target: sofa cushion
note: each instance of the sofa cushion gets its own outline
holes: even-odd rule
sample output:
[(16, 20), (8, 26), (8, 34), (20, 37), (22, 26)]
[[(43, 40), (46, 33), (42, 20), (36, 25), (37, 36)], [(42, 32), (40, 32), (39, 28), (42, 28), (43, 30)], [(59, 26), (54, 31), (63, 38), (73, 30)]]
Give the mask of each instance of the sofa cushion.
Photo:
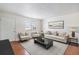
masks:
[(25, 36), (25, 33), (21, 33), (20, 31), (19, 35), (24, 36)]
[(58, 41), (66, 43), (68, 41), (64, 38), (66, 37), (61, 37), (53, 35), (45, 35), (45, 38), (47, 38)]
[(21, 38), (26, 38), (30, 36), (28, 36), (21, 36)]
[(52, 35), (52, 32), (50, 31), (48, 31), (47, 34)]
[(56, 35), (56, 34), (55, 30), (54, 32), (50, 31), (46, 31), (48, 32), (45, 32), (45, 34), (50, 35)]
[(59, 32), (59, 36), (61, 37), (65, 37), (67, 33), (65, 32)]
[(65, 37), (63, 37), (52, 35), (45, 35), (45, 37), (54, 38), (61, 39), (65, 39)]

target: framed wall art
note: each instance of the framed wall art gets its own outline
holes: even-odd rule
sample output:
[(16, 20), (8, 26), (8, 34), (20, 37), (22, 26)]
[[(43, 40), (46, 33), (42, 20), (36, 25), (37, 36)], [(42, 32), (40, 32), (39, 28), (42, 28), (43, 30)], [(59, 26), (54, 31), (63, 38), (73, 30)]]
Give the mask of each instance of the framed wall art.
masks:
[(48, 28), (51, 29), (64, 29), (64, 21), (52, 21), (48, 22)]

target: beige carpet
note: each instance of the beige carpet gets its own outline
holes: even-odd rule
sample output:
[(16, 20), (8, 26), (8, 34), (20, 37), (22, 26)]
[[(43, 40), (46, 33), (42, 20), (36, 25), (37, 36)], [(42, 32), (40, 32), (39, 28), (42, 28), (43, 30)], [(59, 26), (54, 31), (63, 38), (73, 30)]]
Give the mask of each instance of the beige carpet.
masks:
[(32, 39), (28, 41), (20, 44), (32, 55), (63, 55), (68, 45), (66, 44), (61, 43), (57, 42), (54, 41), (53, 44), (53, 46), (48, 49), (46, 49), (40, 45), (36, 44), (34, 44), (34, 40)]

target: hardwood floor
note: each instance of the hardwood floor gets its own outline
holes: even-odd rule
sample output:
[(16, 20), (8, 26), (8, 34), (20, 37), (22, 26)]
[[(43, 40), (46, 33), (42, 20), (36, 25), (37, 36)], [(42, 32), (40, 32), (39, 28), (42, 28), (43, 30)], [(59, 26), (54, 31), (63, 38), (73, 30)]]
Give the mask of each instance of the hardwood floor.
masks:
[(11, 41), (11, 45), (13, 49), (15, 55), (29, 55), (29, 53), (21, 46), (19, 42), (14, 42), (16, 41), (12, 42)]
[[(16, 56), (17, 55), (30, 55), (20, 44), (19, 42), (11, 42), (11, 45)], [(74, 45), (76, 44), (73, 44), (69, 45), (65, 51), (64, 55), (79, 55), (79, 46)]]
[(64, 54), (67, 55), (79, 55), (79, 45), (78, 45), (71, 43), (67, 48)]

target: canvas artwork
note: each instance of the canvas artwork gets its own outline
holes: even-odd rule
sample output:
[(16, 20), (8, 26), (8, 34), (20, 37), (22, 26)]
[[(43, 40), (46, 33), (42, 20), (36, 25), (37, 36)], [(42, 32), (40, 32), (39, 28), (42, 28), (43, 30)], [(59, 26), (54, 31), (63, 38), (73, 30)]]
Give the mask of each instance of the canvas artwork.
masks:
[(48, 22), (48, 27), (51, 29), (64, 29), (64, 21), (52, 21)]

